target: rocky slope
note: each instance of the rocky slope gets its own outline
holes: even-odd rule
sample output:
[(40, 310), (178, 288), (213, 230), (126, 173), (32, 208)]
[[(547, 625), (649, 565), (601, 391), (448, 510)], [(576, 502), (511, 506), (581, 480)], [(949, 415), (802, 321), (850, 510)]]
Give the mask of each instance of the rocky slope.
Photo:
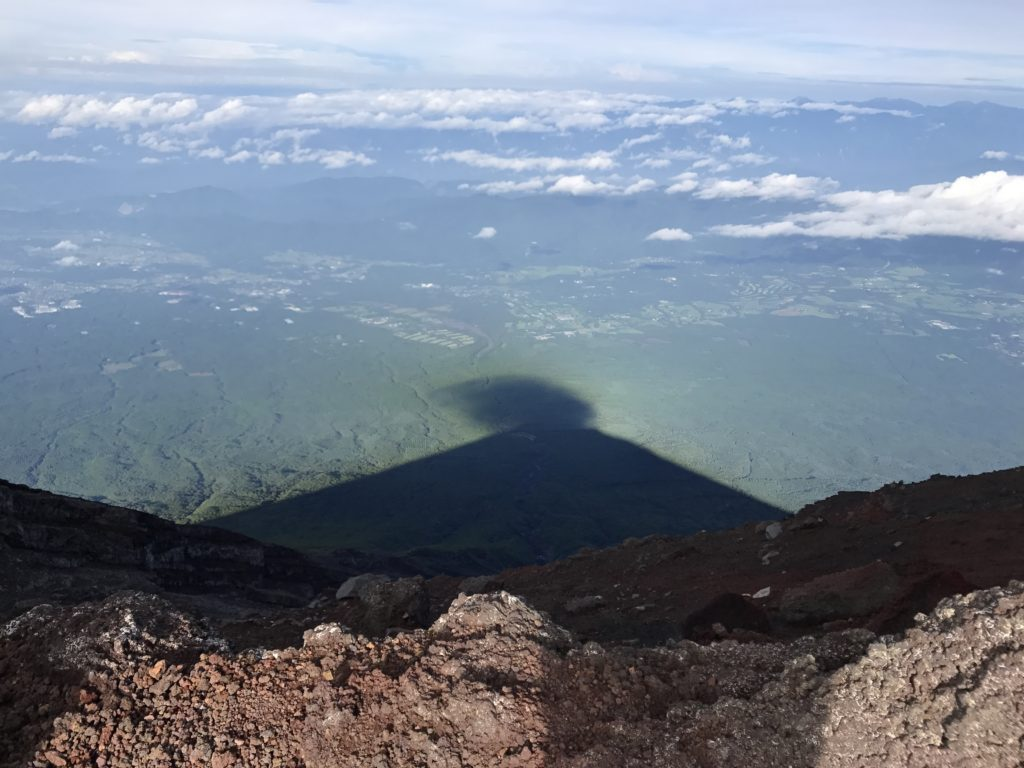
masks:
[(794, 517), (681, 539), (654, 537), (552, 563), (474, 579), (368, 578), (349, 583), (338, 600), (324, 573), (296, 555), (222, 532), (168, 527), (141, 514), (0, 486), (0, 570), (7, 623), (0, 628), (0, 766), (628, 766), (1016, 766), (1024, 761), (1024, 585), (1012, 580), (1024, 574), (1024, 469), (886, 487), (872, 494), (842, 494), (806, 508)]
[(154, 596), (125, 595), (78, 607), (35, 609), (3, 629), (0, 662), (5, 742), (8, 754), (29, 753), (6, 765), (61, 766), (381, 766), (760, 766), (1019, 766), (1024, 758), (1024, 584), (1018, 583), (943, 602), (903, 637), (878, 640), (865, 630), (850, 630), (783, 643), (740, 644), (730, 640), (704, 647), (688, 640), (646, 650), (583, 644), (520, 599), (503, 592), (459, 598), (430, 628), (372, 641), (331, 623), (309, 630), (298, 648), (234, 655), (225, 652), (194, 621)]
[[(715, 621), (778, 637), (790, 637), (816, 630), (863, 626), (879, 632), (895, 632), (910, 625), (916, 613), (929, 611), (940, 598), (974, 589), (1001, 585), (1024, 574), (1024, 467), (964, 477), (935, 476), (922, 483), (889, 485), (872, 493), (842, 493), (808, 506), (789, 518), (683, 538), (657, 537), (628, 541), (617, 548), (584, 552), (548, 565), (515, 569), (474, 583), (526, 596), (531, 603), (583, 637), (601, 640), (656, 642), (683, 632), (692, 637), (705, 636)], [(438, 610), (471, 583), (435, 579)], [(760, 619), (732, 597), (760, 595), (758, 599), (744, 601), (765, 614)]]
[(268, 546), (240, 534), (201, 526), (180, 526), (146, 513), (53, 494), (0, 481), (0, 620), (8, 618), (39, 602), (69, 603), (98, 598), (122, 589), (168, 594), (187, 602), (203, 604), (205, 611), (231, 616), (270, 605), (305, 605), (317, 591), (337, 578), (296, 553), (282, 547)]

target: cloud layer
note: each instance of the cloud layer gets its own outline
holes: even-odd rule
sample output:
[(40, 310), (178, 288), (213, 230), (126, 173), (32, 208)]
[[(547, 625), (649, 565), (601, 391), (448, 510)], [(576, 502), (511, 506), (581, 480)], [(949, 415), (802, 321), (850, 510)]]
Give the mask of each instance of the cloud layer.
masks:
[(533, 172), (554, 173), (571, 170), (610, 170), (618, 164), (610, 152), (598, 152), (576, 158), (525, 156), (502, 156), (485, 153), (475, 150), (467, 150), (442, 152), (434, 149), (424, 155), (429, 162), (451, 161), (479, 168), (517, 172)]
[[(1021, 83), (1024, 72), (1019, 46), (1020, 8), (1008, 0), (980, 0), (970, 5), (928, 0), (826, 4), (797, 0), (771, 4), (736, 0), (705, 2), (598, 0), (590, 4), (509, 0), (469, 3), (464, 0), (437, 0), (427, 6), (410, 0), (297, 2), (293, 0), (179, 0), (172, 4), (138, 0), (131, 14), (116, 0), (40, 0), (6, 5), (0, 35), (3, 69), (17, 83), (36, 77), (51, 82), (132, 82), (169, 85), (201, 80), (223, 86), (256, 83), (328, 88), (333, 84), (473, 82), (481, 79), (520, 86), (570, 81), (610, 87), (626, 85), (723, 92), (737, 81), (771, 81), (779, 91), (792, 92), (794, 81), (938, 83), (967, 87)], [(655, 117), (668, 125), (688, 118), (678, 114)]]
[(921, 235), (961, 237), (1024, 242), (1024, 176), (1011, 175), (1003, 171), (992, 171), (943, 183), (915, 186), (906, 191), (852, 191), (832, 193), (823, 197), (825, 208), (816, 211), (792, 214), (779, 221), (762, 224), (725, 225), (713, 228), (716, 233), (734, 237), (766, 237), (800, 235), (812, 237), (901, 239)]
[(584, 174), (573, 175), (552, 175), (541, 177), (534, 177), (523, 181), (509, 180), (460, 185), (460, 190), (477, 192), (492, 195), (516, 195), (539, 194), (563, 195), (578, 197), (598, 197), (631, 196), (653, 191), (659, 187), (653, 179), (639, 177), (626, 181), (620, 179), (594, 180)]
[(774, 173), (757, 179), (745, 178), (732, 180), (728, 179), (711, 179), (702, 183), (694, 193), (696, 197), (703, 199), (757, 198), (763, 200), (779, 200), (786, 199), (803, 200), (817, 197), (827, 190), (836, 188), (838, 184), (833, 179)]
[[(191, 94), (130, 94), (114, 97), (102, 94), (8, 94), (0, 100), (0, 119), (69, 128), (112, 127), (122, 130), (141, 127), (173, 126), (176, 132), (196, 134), (228, 124), (258, 125), (267, 128), (284, 126), (393, 129), (476, 130), (494, 134), (641, 129), (651, 126), (704, 125), (724, 115), (782, 115), (801, 111), (885, 114), (909, 118), (910, 112), (837, 103), (737, 99), (701, 102), (680, 101), (656, 94), (608, 93), (586, 90), (410, 89), (402, 90), (349, 90), (279, 96), (255, 95), (221, 98)], [(718, 149), (747, 150), (750, 146), (750, 137), (707, 132), (707, 138)]]

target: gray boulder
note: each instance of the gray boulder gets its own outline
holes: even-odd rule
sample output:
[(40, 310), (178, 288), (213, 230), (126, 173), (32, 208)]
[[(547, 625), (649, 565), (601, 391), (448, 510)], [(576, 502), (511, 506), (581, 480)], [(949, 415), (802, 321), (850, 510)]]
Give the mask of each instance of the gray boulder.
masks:
[(391, 580), (389, 576), (378, 574), (362, 574), (351, 577), (341, 584), (336, 593), (336, 600), (351, 599), (361, 599), (364, 591), (370, 586), (376, 584), (389, 582)]

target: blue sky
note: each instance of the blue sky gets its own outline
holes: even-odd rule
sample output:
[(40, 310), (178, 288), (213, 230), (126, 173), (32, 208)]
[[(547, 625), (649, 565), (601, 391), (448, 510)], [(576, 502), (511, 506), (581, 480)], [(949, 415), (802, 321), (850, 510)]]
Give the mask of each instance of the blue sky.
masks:
[(634, 1), (442, 0), (430, 2), (347, 0), (176, 0), (170, 3), (145, 0), (38, 0), (18, 3), (6, 0), (0, 14), (0, 86), (8, 90), (136, 91), (268, 92), (362, 87), (570, 87), (645, 91), (704, 98), (736, 95), (839, 98), (905, 96), (930, 103), (977, 98), (1024, 105), (1024, 55), (1018, 34), (1024, 26), (1024, 6), (1012, 0), (980, 1), (923, 0), (836, 2), (793, 0), (769, 3), (733, 0)]

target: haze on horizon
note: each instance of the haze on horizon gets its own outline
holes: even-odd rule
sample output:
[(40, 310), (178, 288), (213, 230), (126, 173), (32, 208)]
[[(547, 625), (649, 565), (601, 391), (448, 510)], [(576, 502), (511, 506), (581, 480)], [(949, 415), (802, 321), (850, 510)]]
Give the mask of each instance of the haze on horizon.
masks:
[(1021, 10), (1017, 4), (991, 0), (966, 4), (945, 0), (843, 4), (795, 0), (766, 4), (735, 0), (631, 3), (615, 0), (586, 3), (495, 0), (484, 3), (447, 0), (426, 5), (409, 1), (327, 0), (223, 0), (214, 4), (187, 0), (178, 3), (46, 0), (35, 3), (7, 3), (0, 32), (0, 84), (18, 92), (42, 90), (152, 92), (160, 90), (249, 93), (358, 88), (447, 88), (456, 87), (582, 89), (641, 91), (701, 98), (748, 96), (835, 98), (903, 97), (929, 103), (966, 99), (1022, 104), (1024, 60), (1020, 47)]

